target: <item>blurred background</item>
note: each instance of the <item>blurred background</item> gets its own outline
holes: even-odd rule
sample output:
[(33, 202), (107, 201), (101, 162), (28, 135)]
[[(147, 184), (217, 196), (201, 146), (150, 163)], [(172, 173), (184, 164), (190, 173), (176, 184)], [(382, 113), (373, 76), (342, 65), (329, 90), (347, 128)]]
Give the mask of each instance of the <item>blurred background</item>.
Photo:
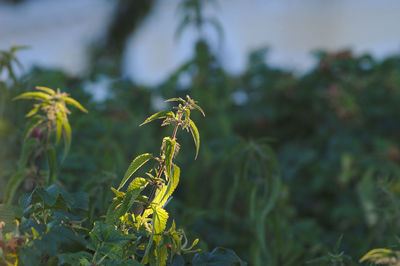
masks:
[[(195, 116), (202, 139), (199, 158), (194, 162), (194, 148), (189, 136), (180, 136), (183, 148), (177, 159), (182, 165), (182, 180), (175, 197), (168, 207), (176, 221), (194, 237), (199, 237), (205, 250), (218, 246), (229, 247), (251, 265), (300, 265), (306, 262), (318, 264), (322, 261), (355, 262), (370, 249), (376, 247), (398, 248), (400, 189), (400, 152), (399, 148), (400, 132), (400, 2), (396, 0), (375, 1), (371, 0), (252, 0), (248, 1), (216, 0), (76, 0), (62, 1), (40, 0), (2, 0), (0, 4), (0, 50), (8, 50), (13, 45), (29, 46), (15, 53), (20, 63), (0, 61), (1, 92), (0, 97), (0, 198), (18, 157), (26, 107), (23, 103), (11, 102), (12, 97), (37, 85), (66, 90), (89, 110), (89, 115), (72, 115), (73, 141), (71, 151), (60, 175), (62, 185), (72, 190), (83, 190), (91, 196), (91, 214), (93, 219), (105, 211), (112, 196), (109, 187), (117, 183), (132, 158), (141, 153), (156, 150), (166, 129), (153, 125), (143, 128), (137, 127), (150, 113), (169, 107), (163, 99), (190, 94), (206, 111), (206, 119)], [(29, 191), (32, 187), (28, 181), (21, 189), (21, 193)]]

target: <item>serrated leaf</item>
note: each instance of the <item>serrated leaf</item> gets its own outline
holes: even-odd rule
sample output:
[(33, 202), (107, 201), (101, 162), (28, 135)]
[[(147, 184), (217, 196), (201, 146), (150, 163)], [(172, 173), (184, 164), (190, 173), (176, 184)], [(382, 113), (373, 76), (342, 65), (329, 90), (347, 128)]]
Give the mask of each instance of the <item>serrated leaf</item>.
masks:
[(119, 190), (125, 185), (128, 180), (139, 168), (153, 157), (152, 154), (146, 153), (136, 157), (131, 163), (126, 172), (117, 190)]
[(67, 97), (63, 98), (65, 102), (71, 105), (72, 105), (77, 108), (83, 112), (88, 113), (88, 112), (79, 102), (74, 99), (70, 97)]
[[(179, 182), (180, 173), (180, 169), (178, 166), (174, 165), (174, 169), (173, 174), (169, 178), (168, 184), (164, 186), (160, 189), (158, 189), (153, 200), (152, 201), (152, 205), (160, 207), (164, 207), (165, 204), (176, 188)], [(153, 209), (149, 208), (143, 213), (143, 217), (147, 217), (153, 213)]]
[(172, 118), (174, 117), (174, 113), (171, 111), (162, 111), (157, 113), (156, 113), (149, 117), (142, 123), (139, 125), (141, 126), (150, 122), (154, 120), (159, 119), (168, 118), (168, 117)]
[(190, 119), (190, 130), (193, 137), (194, 142), (196, 147), (196, 153), (195, 158), (196, 160), (198, 155), (200, 144), (200, 136), (197, 128), (194, 122)]
[(156, 250), (156, 260), (157, 266), (165, 266), (167, 261), (168, 257), (167, 245), (163, 244), (165, 245), (160, 245)]
[(172, 166), (172, 161), (174, 156), (176, 143), (176, 140), (168, 137), (166, 137), (164, 138), (165, 148), (165, 163), (166, 171), (168, 176), (172, 176), (171, 172)]
[(25, 92), (27, 93), (22, 93), (22, 94), (14, 98), (13, 99), (13, 100), (24, 99), (32, 99), (44, 101), (47, 101), (51, 99), (51, 96), (45, 93), (41, 92)]
[(48, 148), (46, 152), (48, 164), (49, 169), (48, 172), (48, 177), (47, 184), (48, 186), (54, 184), (55, 182), (55, 178), (56, 160), (56, 153), (54, 148), (50, 147), (51, 148)]
[(141, 192), (146, 186), (148, 183), (146, 179), (138, 177), (133, 180), (129, 186), (124, 198), (122, 200), (121, 204), (117, 207), (115, 209), (114, 215), (113, 219), (119, 219), (119, 217), (123, 216), (133, 206), (134, 202), (138, 197)]
[(40, 90), (46, 92), (51, 95), (54, 96), (56, 94), (55, 91), (50, 88), (41, 86), (38, 86), (34, 87), (38, 90)]
[[(121, 198), (117, 196), (116, 201), (120, 204), (112, 204), (107, 212), (106, 221), (107, 224), (115, 224), (121, 216), (125, 215), (133, 205), (135, 200), (136, 200), (140, 193), (146, 186), (148, 183), (146, 179), (138, 177), (133, 180), (129, 186), (127, 191)], [(123, 193), (118, 191), (114, 191), (114, 193)]]
[(153, 238), (156, 244), (157, 247), (160, 242), (161, 242), (162, 238), (162, 234), (166, 228), (166, 224), (168, 219), (168, 215), (167, 211), (158, 206), (159, 207), (154, 208), (153, 219), (153, 223), (152, 221), (153, 227)]
[(136, 177), (129, 185), (127, 191), (129, 191), (138, 189), (142, 190), (147, 186), (148, 182), (145, 178), (140, 177)]

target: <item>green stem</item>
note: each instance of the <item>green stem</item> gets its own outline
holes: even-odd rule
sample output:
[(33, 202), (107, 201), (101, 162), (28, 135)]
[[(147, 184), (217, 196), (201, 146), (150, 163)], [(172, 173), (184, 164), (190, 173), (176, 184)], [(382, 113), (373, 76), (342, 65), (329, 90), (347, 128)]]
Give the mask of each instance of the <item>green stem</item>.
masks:
[[(165, 158), (161, 163), (158, 170), (157, 179), (161, 178), (162, 173), (163, 173), (165, 166)], [(172, 135), (172, 139), (176, 139), (177, 131), (179, 127), (179, 122), (177, 121)], [(148, 198), (149, 200), (150, 201), (154, 195), (157, 187), (154, 184), (153, 186), (150, 193)], [(146, 209), (148, 209), (149, 205), (147, 205), (142, 211), (140, 215), (144, 215), (143, 214)], [(178, 120), (180, 120), (180, 117), (178, 117)]]

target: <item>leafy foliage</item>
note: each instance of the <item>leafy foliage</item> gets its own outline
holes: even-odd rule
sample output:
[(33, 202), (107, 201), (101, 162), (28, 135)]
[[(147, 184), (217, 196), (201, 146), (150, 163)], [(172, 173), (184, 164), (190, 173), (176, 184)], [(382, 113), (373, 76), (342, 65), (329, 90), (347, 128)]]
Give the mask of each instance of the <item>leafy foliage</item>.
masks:
[(55, 181), (57, 160), (55, 147), (50, 142), (51, 134), (56, 134), (55, 144), (57, 145), (62, 134), (64, 141), (64, 159), (70, 148), (72, 134), (67, 115), (70, 114), (67, 104), (71, 105), (87, 113), (87, 110), (78, 102), (72, 98), (66, 93), (61, 93), (59, 89), (56, 91), (46, 87), (35, 87), (39, 91), (23, 93), (14, 98), (14, 100), (23, 99), (32, 99), (40, 102), (35, 104), (33, 109), (27, 113), (26, 117), (30, 118), (23, 135), (23, 147), (17, 172), (10, 179), (7, 184), (4, 201), (6, 204), (10, 204), (13, 200), (16, 190), (20, 185), (24, 178), (28, 162), (38, 160), (38, 165), (31, 169), (40, 183), (41, 177), (40, 169), (44, 155), (47, 157), (48, 169), (46, 184), (51, 186)]
[[(18, 159), (22, 133), (18, 129), (23, 122), (26, 106), (10, 100), (32, 84), (47, 84), (51, 87), (68, 87), (75, 98), (91, 111), (85, 116), (71, 115), (70, 123), (74, 133), (74, 145), (64, 163), (63, 171), (57, 171), (57, 184), (69, 191), (85, 191), (88, 195), (88, 211), (70, 209), (74, 217), (81, 213), (84, 218), (73, 221), (73, 234), (83, 236), (88, 248), (51, 255), (37, 249), (31, 252), (42, 262), (51, 257), (64, 264), (116, 263), (123, 259), (126, 264), (141, 261), (147, 251), (148, 263), (161, 263), (167, 253), (167, 263), (181, 265), (211, 254), (207, 252), (194, 255), (183, 250), (191, 248), (192, 243), (185, 240), (199, 238), (198, 247), (211, 251), (214, 246), (226, 246), (234, 249), (238, 256), (253, 265), (302, 265), (307, 262), (317, 265), (352, 265), (361, 259), (364, 264), (397, 263), (399, 204), (399, 121), (400, 61), (397, 55), (379, 61), (367, 54), (356, 56), (348, 51), (333, 53), (318, 52), (316, 66), (302, 76), (269, 66), (266, 62), (267, 49), (256, 50), (249, 56), (247, 69), (234, 77), (225, 72), (205, 40), (196, 43), (194, 56), (179, 68), (163, 83), (151, 88), (121, 79), (109, 83), (110, 98), (100, 103), (93, 102), (82, 86), (96, 77), (77, 79), (55, 70), (34, 69), (17, 86), (6, 88), (0, 114), (0, 136), (4, 149), (0, 150), (0, 175), (2, 184), (15, 174), (15, 163)], [(176, 138), (180, 145), (174, 144), (167, 130), (149, 125), (144, 132), (136, 126), (146, 120), (142, 113), (155, 113), (155, 99), (173, 97), (187, 101), (184, 94), (189, 94), (201, 102), (207, 113), (207, 120), (197, 120), (201, 113), (190, 113), (190, 117), (201, 130), (201, 151), (197, 156), (197, 163), (193, 165), (190, 156), (175, 156), (180, 146), (183, 154), (196, 154), (200, 140), (188, 123), (195, 145), (185, 138)], [(154, 150), (154, 139), (163, 139), (161, 153), (138, 168), (120, 189), (108, 189), (118, 188), (126, 170), (132, 151)], [(155, 206), (163, 206), (168, 215), (163, 237), (153, 235), (153, 219), (157, 215), (157, 223), (162, 230), (165, 217)], [(176, 109), (156, 114), (151, 120), (174, 121)], [(17, 191), (17, 195), (32, 191), (29, 175), (24, 174), (24, 181)], [(90, 237), (95, 227), (100, 236), (121, 237), (118, 241)], [(21, 218), (20, 231), (29, 235), (28, 242), (33, 240), (34, 231), (24, 226)], [(158, 177), (157, 166), (172, 155), (172, 159)], [(22, 155), (20, 161), (31, 167), (32, 159)], [(133, 220), (142, 213), (148, 215), (143, 221)], [(17, 228), (6, 223), (7, 233)], [(48, 168), (44, 165), (41, 176), (47, 176)], [(175, 222), (185, 228), (186, 234), (175, 226)], [(169, 255), (174, 250), (182, 250), (181, 254)], [(135, 232), (135, 238), (122, 238)], [(23, 249), (26, 258), (31, 249)], [(14, 261), (13, 252), (6, 260)], [(155, 163), (155, 169), (147, 171)], [(341, 234), (344, 240), (337, 241)]]
[[(56, 149), (50, 142), (50, 137), (55, 134), (55, 146), (61, 133), (64, 137), (65, 149), (69, 149), (71, 141), (71, 131), (67, 115), (69, 111), (66, 104), (74, 106), (82, 111), (87, 112), (81, 104), (68, 96), (68, 94), (45, 87), (35, 87), (39, 91), (23, 93), (13, 99), (33, 99), (39, 101), (26, 117), (32, 117), (23, 136), (23, 150), (18, 171), (9, 181), (6, 192), (5, 204), (0, 204), (0, 240), (1, 262), (12, 265), (89, 265), (141, 265), (145, 264), (156, 265), (164, 265), (177, 262), (175, 256), (181, 261), (187, 260), (183, 255), (193, 253), (199, 253), (200, 249), (192, 250), (198, 244), (198, 238), (190, 246), (182, 229), (176, 229), (175, 222), (167, 229), (169, 215), (165, 208), (179, 182), (180, 168), (174, 163), (180, 146), (177, 140), (178, 128), (192, 132), (197, 152), (199, 148), (199, 134), (196, 126), (190, 118), (190, 110), (196, 109), (204, 114), (203, 110), (187, 95), (187, 100), (179, 99), (179, 104), (175, 112), (170, 111), (154, 115), (145, 120), (146, 123), (158, 118), (165, 118), (161, 125), (173, 125), (174, 129), (171, 137), (164, 137), (158, 158), (148, 153), (137, 156), (129, 166), (117, 189), (111, 188), (115, 196), (107, 211), (104, 221), (97, 221), (92, 224), (88, 218), (90, 205), (88, 195), (82, 192), (71, 193), (54, 183), (56, 158)], [(27, 165), (34, 152), (47, 157), (48, 167), (48, 178), (45, 186), (38, 185), (29, 195), (22, 195), (19, 201), (19, 207), (10, 205), (13, 197), (27, 170)], [(158, 164), (145, 174), (145, 178), (136, 176), (141, 167), (153, 158)], [(45, 131), (46, 137), (32, 137), (34, 130)], [(234, 253), (227, 250), (227, 259)], [(7, 234), (3, 238), (3, 229)], [(218, 255), (223, 259), (225, 255)], [(14, 227), (14, 219), (17, 223)]]

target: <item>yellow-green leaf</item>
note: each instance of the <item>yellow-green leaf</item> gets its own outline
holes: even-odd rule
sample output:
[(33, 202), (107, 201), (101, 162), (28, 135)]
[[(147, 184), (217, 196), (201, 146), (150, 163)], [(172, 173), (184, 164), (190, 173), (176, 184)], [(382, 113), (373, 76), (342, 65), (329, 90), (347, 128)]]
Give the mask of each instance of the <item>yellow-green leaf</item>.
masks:
[(54, 96), (56, 94), (55, 91), (50, 88), (45, 87), (41, 86), (36, 86), (36, 89), (39, 90), (46, 92), (51, 95)]
[(165, 148), (165, 162), (166, 170), (168, 177), (171, 176), (172, 162), (174, 156), (176, 143), (176, 140), (168, 137), (166, 137), (164, 138)]
[(153, 157), (152, 154), (146, 153), (136, 157), (131, 163), (126, 172), (122, 180), (120, 186), (119, 184), (118, 190), (119, 190), (125, 185), (128, 180), (133, 174), (135, 172), (144, 164), (148, 161)]
[(195, 124), (191, 119), (190, 122), (190, 130), (193, 137), (196, 148), (196, 152), (195, 159), (197, 158), (199, 150), (200, 144), (200, 136), (197, 128)]
[(376, 260), (391, 257), (397, 257), (397, 253), (389, 249), (379, 248), (377, 249), (375, 249), (371, 250), (362, 257), (359, 261), (361, 263), (367, 260), (376, 261)]
[(165, 210), (160, 207), (156, 207), (155, 209), (154, 207), (153, 220), (153, 238), (156, 244), (157, 247), (160, 242), (161, 242), (162, 238), (162, 233), (164, 232), (168, 218), (168, 214)]
[(168, 258), (168, 254), (167, 245), (159, 245), (161, 246), (157, 247), (155, 252), (156, 258), (156, 262), (157, 266), (165, 266)]
[(79, 102), (74, 99), (69, 97), (65, 97), (64, 100), (67, 103), (71, 105), (72, 105), (77, 108), (83, 112), (88, 113), (88, 112)]
[[(172, 175), (169, 179), (168, 184), (163, 186), (161, 189), (158, 189), (153, 200), (152, 199), (152, 204), (153, 206), (164, 207), (168, 199), (172, 194), (176, 188), (179, 182), (180, 173), (180, 169), (178, 166), (174, 165), (174, 170)], [(147, 217), (153, 213), (153, 209), (149, 208), (143, 213), (143, 217)]]
[(187, 102), (183, 99), (181, 98), (171, 98), (169, 99), (168, 99), (164, 102), (168, 102), (179, 101), (183, 103)]
[(62, 122), (57, 116), (56, 127), (56, 144), (57, 146), (59, 142), (61, 137), (62, 127)]
[(25, 117), (30, 117), (37, 113), (38, 109), (39, 111), (40, 105), (39, 105), (35, 107), (27, 113)]
[(112, 192), (113, 191), (117, 198), (123, 197), (125, 194), (124, 192), (121, 192), (112, 187), (111, 188)]
[(161, 119), (169, 117), (174, 117), (174, 113), (171, 111), (162, 111), (157, 113), (156, 113), (149, 117), (141, 124), (139, 125), (141, 126), (150, 122), (156, 119)]
[(51, 99), (51, 96), (45, 93), (41, 92), (28, 92), (21, 94), (13, 99), (13, 100), (24, 99), (32, 99), (44, 101), (47, 101)]
[(72, 136), (71, 128), (67, 120), (66, 121), (66, 117), (63, 117), (61, 113), (57, 113), (56, 115), (57, 117), (58, 123), (61, 123), (63, 129), (62, 131), (64, 142), (64, 151), (63, 160), (65, 159), (67, 154), (68, 154), (70, 148)]

